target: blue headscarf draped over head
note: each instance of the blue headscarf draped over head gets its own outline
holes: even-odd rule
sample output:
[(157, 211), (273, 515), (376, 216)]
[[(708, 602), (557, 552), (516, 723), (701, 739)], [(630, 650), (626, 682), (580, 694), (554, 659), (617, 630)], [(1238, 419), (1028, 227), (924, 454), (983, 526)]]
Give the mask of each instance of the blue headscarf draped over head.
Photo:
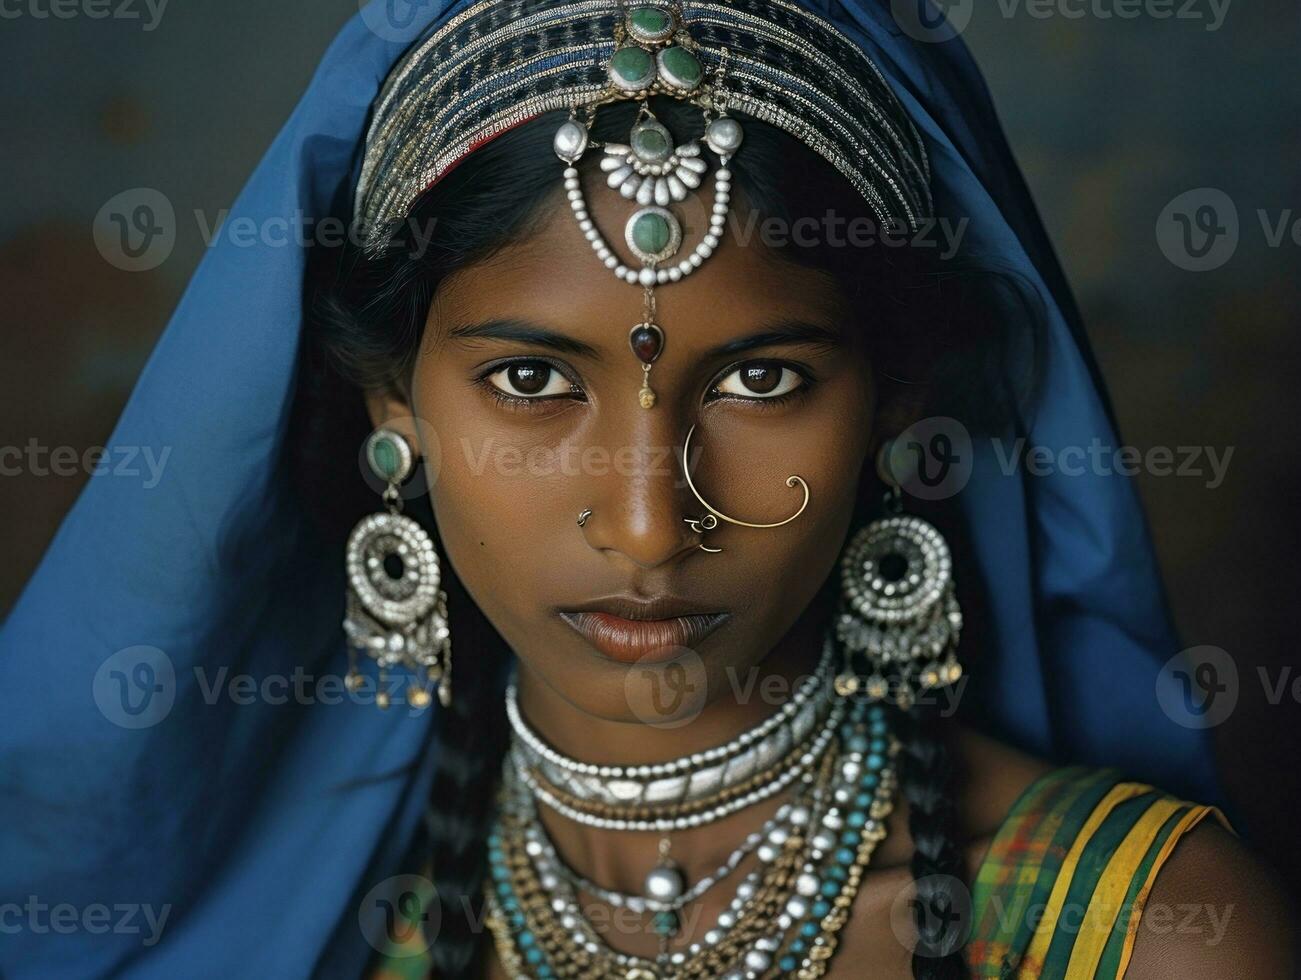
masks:
[[(342, 556), (323, 552), (291, 491), (285, 443), (302, 327), (303, 249), (222, 240), (207, 253), (137, 384), (108, 444), (170, 453), (156, 488), (99, 475), (84, 490), (0, 634), (0, 972), (9, 980), (58, 976), (243, 976), (252, 963), (265, 976), (358, 976), (372, 950), (365, 935), (385, 911), (370, 890), (400, 871), (431, 791), (433, 712), (380, 711), (342, 696), (338, 680), (345, 671)], [(1170, 722), (1157, 705), (1162, 663), (1177, 651), (1133, 484), (1121, 476), (1007, 474), (990, 444), (976, 444), (971, 478), (959, 497), (990, 601), (990, 649), (982, 650), (968, 703), (995, 732), (1040, 755), (1128, 767), (1135, 775), (1212, 801), (1218, 797), (1204, 735)], [(1113, 428), (1069, 292), (1001, 132), (982, 79), (959, 38), (925, 44), (901, 29), (881, 0), (803, 1), (865, 50), (901, 100), (927, 144), (937, 213), (971, 216), (965, 245), (1024, 277), (1042, 295), (1047, 317), (1045, 393), (1026, 438), (1053, 451), (1114, 440)], [(387, 73), (410, 42), (464, 6), (378, 1), (348, 23), (327, 53), (305, 96), (233, 207), (230, 220), (328, 214), (340, 188), (353, 186), (369, 110)]]

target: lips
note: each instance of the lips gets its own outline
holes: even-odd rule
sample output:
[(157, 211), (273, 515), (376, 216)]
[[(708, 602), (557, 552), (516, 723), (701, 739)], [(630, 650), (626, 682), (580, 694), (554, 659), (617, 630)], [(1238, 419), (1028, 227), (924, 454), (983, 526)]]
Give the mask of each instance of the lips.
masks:
[(670, 660), (681, 655), (684, 649), (693, 649), (728, 618), (728, 613), (702, 610), (690, 603), (666, 597), (649, 600), (626, 597), (611, 597), (559, 612), (560, 616), (598, 651), (611, 659), (625, 663), (655, 663)]

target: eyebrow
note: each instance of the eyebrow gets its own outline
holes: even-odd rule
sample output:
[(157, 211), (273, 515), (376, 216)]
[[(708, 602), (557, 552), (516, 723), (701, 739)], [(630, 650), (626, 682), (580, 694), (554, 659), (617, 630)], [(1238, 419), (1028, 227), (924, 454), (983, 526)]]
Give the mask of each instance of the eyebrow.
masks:
[(712, 358), (732, 356), (763, 347), (801, 345), (815, 346), (834, 350), (840, 348), (844, 342), (840, 332), (825, 326), (796, 320), (785, 320), (772, 325), (763, 331), (729, 341), (708, 351), (705, 356)]
[(453, 338), (476, 338), (502, 340), (533, 345), (575, 355), (599, 358), (599, 353), (595, 347), (569, 336), (524, 321), (509, 319), (497, 319), (476, 324), (459, 326), (449, 331)]

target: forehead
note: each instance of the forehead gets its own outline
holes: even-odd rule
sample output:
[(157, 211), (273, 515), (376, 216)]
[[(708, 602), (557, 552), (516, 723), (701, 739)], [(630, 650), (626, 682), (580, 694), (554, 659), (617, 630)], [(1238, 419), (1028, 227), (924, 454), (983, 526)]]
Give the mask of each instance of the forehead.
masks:
[[(442, 283), (430, 317), (448, 327), (500, 318), (527, 320), (579, 338), (599, 349), (626, 348), (628, 329), (643, 319), (644, 289), (619, 279), (598, 258), (582, 232), (565, 197), (559, 168), (556, 192), (542, 202), (528, 231), (486, 259), (459, 270)], [(735, 193), (726, 231), (719, 247), (690, 276), (655, 287), (656, 321), (662, 325), (674, 350), (705, 349), (768, 324), (793, 321), (839, 329), (844, 299), (833, 279), (826, 273), (785, 260), (761, 241), (759, 216)], [(605, 187), (598, 174), (583, 174), (589, 212), (606, 242), (630, 267), (640, 267), (623, 240), (624, 225), (638, 206)], [(688, 254), (707, 229), (713, 193), (707, 190), (672, 208), (683, 227), (683, 255)]]

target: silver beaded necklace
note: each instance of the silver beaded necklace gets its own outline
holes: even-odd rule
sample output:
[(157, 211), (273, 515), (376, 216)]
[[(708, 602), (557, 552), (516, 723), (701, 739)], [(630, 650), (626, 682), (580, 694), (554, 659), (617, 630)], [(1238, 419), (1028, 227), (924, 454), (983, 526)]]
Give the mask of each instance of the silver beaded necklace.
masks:
[[(783, 947), (782, 975), (811, 967), (812, 947), (822, 940), (806, 930), (823, 928), (822, 918), (842, 889), (845, 845), (860, 838), (880, 841), (896, 783), (890, 758), (895, 749), (875, 755), (868, 748), (859, 711), (840, 727), (843, 755), (835, 765), (836, 779), (823, 791), (809, 772), (803, 775), (795, 796), (734, 851), (722, 866), (688, 890), (679, 874), (661, 865), (651, 872), (643, 896), (629, 895), (596, 885), (569, 867), (559, 855), (538, 818), (536, 795), (509, 762), (504, 765), (505, 809), (524, 825), (524, 850), (542, 887), (551, 895), (550, 911), (576, 948), (591, 956), (610, 959), (623, 977), (674, 978), (697, 957), (724, 942), (741, 920), (754, 915), (751, 904), (768, 868), (795, 834), (807, 840), (807, 850), (788, 896), (776, 914), (724, 975), (725, 980), (757, 980), (774, 966)], [(729, 876), (751, 852), (757, 852), (759, 866), (747, 873), (717, 921), (687, 948), (669, 952), (666, 933), (661, 934), (661, 953), (652, 960), (610, 949), (584, 915), (577, 894), (582, 890), (611, 905), (675, 918), (681, 909)], [(863, 796), (863, 776), (874, 772), (873, 791)], [(801, 942), (806, 951), (791, 958)], [(495, 897), (489, 896), (490, 906), (499, 911)]]
[[(518, 705), (516, 682), (513, 677), (506, 689), (506, 710), (512, 728), (511, 755), (521, 769), (529, 770), (534, 783), (544, 782), (570, 796), (616, 808), (691, 803), (717, 795), (767, 769), (821, 735), (834, 703), (834, 643), (828, 636), (815, 671), (801, 681), (792, 696), (777, 712), (720, 746), (656, 764), (620, 766), (589, 763), (568, 757), (545, 742), (523, 718)], [(542, 785), (545, 802), (560, 801)], [(670, 829), (659, 825), (624, 829)]]

